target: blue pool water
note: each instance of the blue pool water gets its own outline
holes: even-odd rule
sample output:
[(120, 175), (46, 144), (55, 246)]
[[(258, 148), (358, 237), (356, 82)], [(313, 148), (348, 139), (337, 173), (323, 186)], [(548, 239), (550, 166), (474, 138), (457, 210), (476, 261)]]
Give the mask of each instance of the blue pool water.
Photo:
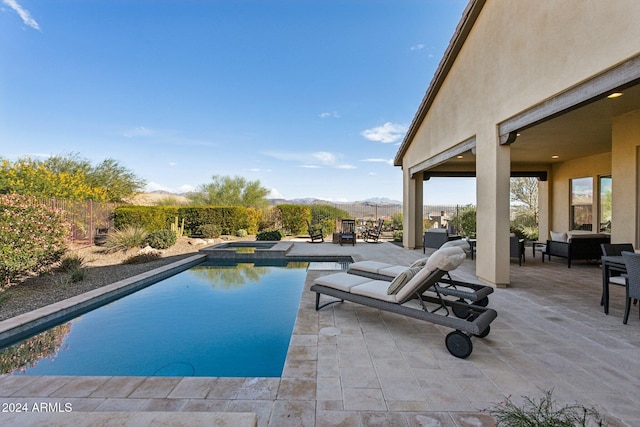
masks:
[[(85, 314), (38, 336), (26, 340), (0, 352), (0, 367), (6, 372), (22, 375), (156, 376), (276, 377), (281, 375), (309, 263), (305, 262), (291, 262), (282, 266), (244, 264), (224, 266), (208, 262), (189, 269), (128, 296)], [(22, 359), (28, 367), (17, 365), (15, 359)]]

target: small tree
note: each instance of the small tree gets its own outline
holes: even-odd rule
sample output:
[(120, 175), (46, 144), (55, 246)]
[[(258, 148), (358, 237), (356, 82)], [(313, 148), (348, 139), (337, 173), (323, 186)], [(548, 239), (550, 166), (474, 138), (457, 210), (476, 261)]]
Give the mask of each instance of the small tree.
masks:
[(476, 207), (472, 205), (466, 205), (459, 210), (450, 220), (451, 224), (458, 229), (461, 235), (469, 237), (471, 236), (475, 236), (476, 232)]
[(269, 194), (269, 190), (261, 186), (260, 181), (250, 181), (238, 176), (234, 177), (214, 175), (211, 183), (200, 185), (196, 192), (190, 193), (188, 197), (194, 205), (235, 206), (252, 207), (250, 208), (262, 209), (268, 207), (268, 201), (265, 197)]

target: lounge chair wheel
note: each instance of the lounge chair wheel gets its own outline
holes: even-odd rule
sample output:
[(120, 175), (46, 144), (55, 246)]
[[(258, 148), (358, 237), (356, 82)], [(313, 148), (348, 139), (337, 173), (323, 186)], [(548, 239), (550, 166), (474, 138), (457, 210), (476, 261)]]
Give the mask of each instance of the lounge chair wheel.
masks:
[(484, 331), (477, 335), (474, 335), (480, 338), (484, 338), (489, 335), (490, 331), (490, 325), (488, 325), (486, 329)]
[(489, 298), (487, 297), (485, 297), (481, 299), (473, 302), (472, 304), (478, 306), (484, 307), (488, 306), (489, 302)]
[[(469, 316), (469, 312), (466, 308), (462, 308), (454, 306), (452, 307), (451, 307), (453, 312), (456, 317), (460, 318), (465, 319)], [(467, 302), (463, 299), (461, 298), (456, 301), (463, 303)]]
[(445, 340), (446, 346), (449, 352), (454, 356), (463, 359), (467, 358), (471, 354), (473, 349), (473, 345), (470, 338), (465, 334), (459, 331), (453, 331), (447, 335)]

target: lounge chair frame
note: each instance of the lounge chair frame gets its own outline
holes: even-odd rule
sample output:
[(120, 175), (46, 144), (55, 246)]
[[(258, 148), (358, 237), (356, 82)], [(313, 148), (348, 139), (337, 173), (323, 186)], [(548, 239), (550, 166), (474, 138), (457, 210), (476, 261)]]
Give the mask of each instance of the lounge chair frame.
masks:
[[(455, 329), (445, 337), (445, 343), (449, 352), (456, 357), (465, 358), (471, 354), (473, 347), (470, 336), (486, 337), (490, 330), (490, 323), (498, 316), (496, 311), (482, 306), (444, 299), (436, 287), (435, 297), (424, 293), (442, 280), (447, 271), (436, 269), (409, 295), (405, 299), (395, 303), (349, 292), (319, 284), (312, 285), (310, 290), (316, 293), (315, 309), (317, 311), (333, 303), (348, 301), (417, 319)], [(320, 294), (322, 294), (339, 299), (320, 305)], [(453, 317), (449, 315), (449, 308), (458, 312), (467, 312), (466, 318)], [(414, 299), (418, 299), (421, 308), (415, 308), (405, 304)], [(426, 303), (436, 304), (436, 309), (432, 310), (427, 309)], [(445, 314), (439, 314), (440, 308), (444, 308)]]

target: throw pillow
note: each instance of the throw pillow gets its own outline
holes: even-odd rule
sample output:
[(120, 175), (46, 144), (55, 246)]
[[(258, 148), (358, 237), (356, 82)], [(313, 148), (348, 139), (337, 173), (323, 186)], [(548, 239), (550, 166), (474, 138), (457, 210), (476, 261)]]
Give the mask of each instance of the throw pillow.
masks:
[(563, 232), (558, 232), (550, 231), (551, 241), (567, 242), (567, 234)]
[(387, 295), (392, 295), (397, 294), (417, 273), (423, 268), (419, 267), (411, 267), (401, 273), (393, 279), (387, 290)]

